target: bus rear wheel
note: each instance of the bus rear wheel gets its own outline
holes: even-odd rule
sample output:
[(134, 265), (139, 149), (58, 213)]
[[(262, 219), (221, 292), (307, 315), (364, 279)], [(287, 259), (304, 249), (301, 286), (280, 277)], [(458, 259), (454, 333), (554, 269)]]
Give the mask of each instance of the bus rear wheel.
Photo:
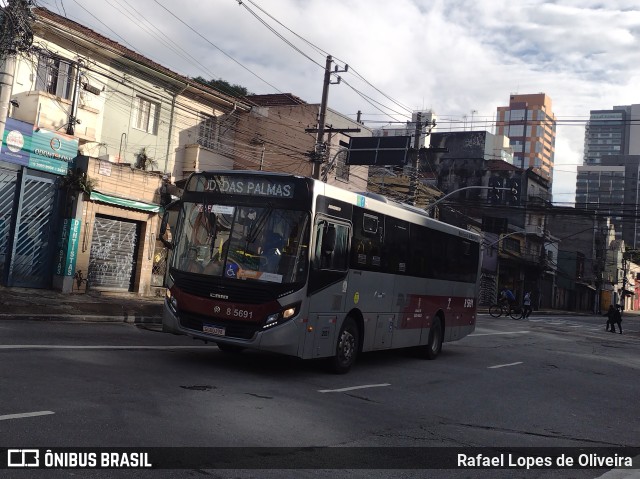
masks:
[(436, 359), (442, 350), (443, 338), (443, 331), (441, 318), (435, 315), (430, 329), (427, 344), (419, 347), (420, 356), (426, 359), (432, 360)]
[(337, 374), (344, 374), (348, 372), (353, 365), (358, 354), (359, 344), (359, 330), (355, 321), (351, 317), (347, 317), (344, 321), (337, 340), (336, 347), (336, 354), (330, 360), (330, 369)]

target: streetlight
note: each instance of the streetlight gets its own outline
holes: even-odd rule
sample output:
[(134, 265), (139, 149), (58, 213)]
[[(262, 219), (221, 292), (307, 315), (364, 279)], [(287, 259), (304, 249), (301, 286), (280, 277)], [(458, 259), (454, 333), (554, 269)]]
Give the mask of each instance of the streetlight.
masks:
[(502, 187), (480, 186), (469, 186), (460, 188), (448, 193), (443, 196), (439, 198), (434, 202), (429, 205), (426, 209), (428, 215), (432, 209), (438, 204), (452, 195), (459, 192), (464, 190), (475, 189), (481, 189), (502, 190), (506, 190), (510, 191), (515, 194), (517, 193), (517, 188)]
[[(505, 238), (515, 235), (519, 234), (522, 235), (539, 235), (539, 233), (533, 232), (529, 232), (522, 230), (524, 231), (516, 231), (503, 235), (497, 240), (487, 245), (482, 245), (486, 248), (484, 249), (489, 248), (493, 246), (501, 241)], [(544, 232), (542, 227), (540, 227), (542, 235), (543, 234), (544, 236)]]

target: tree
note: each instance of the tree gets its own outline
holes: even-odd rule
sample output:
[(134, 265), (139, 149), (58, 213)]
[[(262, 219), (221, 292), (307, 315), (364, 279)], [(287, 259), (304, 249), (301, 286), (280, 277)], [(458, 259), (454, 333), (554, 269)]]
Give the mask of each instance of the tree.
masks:
[(203, 84), (211, 87), (223, 93), (231, 96), (240, 98), (249, 95), (247, 88), (237, 84), (232, 84), (222, 79), (214, 80), (216, 79), (207, 80), (200, 76), (193, 78), (193, 80)]

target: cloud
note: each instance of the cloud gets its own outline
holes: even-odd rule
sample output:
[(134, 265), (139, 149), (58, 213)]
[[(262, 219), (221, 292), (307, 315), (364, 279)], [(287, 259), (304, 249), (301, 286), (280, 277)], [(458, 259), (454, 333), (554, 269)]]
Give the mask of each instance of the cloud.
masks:
[[(590, 111), (639, 102), (637, 87), (640, 77), (640, 9), (636, 0), (597, 1), (593, 0), (394, 0), (244, 0), (241, 5), (231, 0), (194, 1), (142, 0), (99, 2), (76, 0), (85, 8), (67, 9), (69, 16), (120, 42), (107, 26), (133, 45), (141, 53), (185, 75), (219, 78), (244, 86), (254, 93), (290, 92), (309, 102), (320, 102), (325, 56), (331, 54), (340, 68), (349, 63), (350, 72), (343, 74), (344, 83), (330, 86), (329, 107), (352, 117), (360, 110), (368, 121), (405, 121), (413, 109), (433, 108), (441, 119), (441, 129), (468, 124), (473, 116), (475, 126), (492, 129), (497, 107), (508, 104), (510, 93), (546, 93), (551, 97), (558, 122), (553, 192), (556, 201), (573, 202), (576, 166), (582, 163), (584, 127)], [(48, 0), (40, 3), (58, 13), (58, 2)], [(290, 45), (277, 36), (270, 28), (280, 33)], [(277, 21), (291, 29), (297, 36), (279, 25)]]

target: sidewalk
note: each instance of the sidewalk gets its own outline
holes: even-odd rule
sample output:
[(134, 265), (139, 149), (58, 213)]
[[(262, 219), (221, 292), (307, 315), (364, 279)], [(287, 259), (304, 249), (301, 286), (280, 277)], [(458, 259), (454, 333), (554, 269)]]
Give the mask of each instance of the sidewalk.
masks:
[(23, 319), (56, 320), (70, 319), (90, 321), (106, 321), (160, 324), (161, 320), (164, 297), (144, 297), (129, 293), (123, 293), (90, 291), (86, 293), (78, 293), (64, 294), (58, 291), (24, 288), (9, 288), (0, 286), (0, 320)]
[[(574, 311), (562, 310), (544, 309), (536, 310), (534, 309), (531, 314), (533, 316), (547, 316), (551, 315), (564, 316), (564, 315), (571, 316), (599, 316), (592, 312), (584, 311)], [(479, 315), (480, 314), (489, 314), (489, 308), (485, 307), (479, 307), (477, 311)]]
[[(0, 320), (19, 319), (61, 320), (68, 319), (91, 321), (107, 321), (161, 324), (164, 297), (144, 297), (131, 293), (124, 293), (89, 291), (85, 293), (77, 293), (65, 294), (50, 290), (23, 288), (9, 288), (0, 286)], [(559, 310), (533, 310), (532, 316), (562, 315), (571, 316), (601, 316), (588, 312), (582, 312)], [(622, 317), (629, 317), (640, 318), (640, 311), (625, 311)], [(479, 307), (478, 314), (488, 314), (488, 307)]]

